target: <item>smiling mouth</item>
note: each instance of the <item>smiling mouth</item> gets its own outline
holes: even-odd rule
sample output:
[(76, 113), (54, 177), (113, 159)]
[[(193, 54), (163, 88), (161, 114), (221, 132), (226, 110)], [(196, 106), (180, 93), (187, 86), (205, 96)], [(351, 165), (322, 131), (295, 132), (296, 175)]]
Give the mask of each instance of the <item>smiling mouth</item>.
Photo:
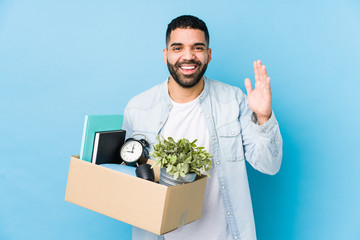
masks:
[(181, 66), (182, 69), (186, 70), (190, 70), (195, 69), (196, 66)]
[(180, 68), (182, 73), (187, 75), (189, 74), (193, 74), (197, 68), (197, 65), (181, 65)]

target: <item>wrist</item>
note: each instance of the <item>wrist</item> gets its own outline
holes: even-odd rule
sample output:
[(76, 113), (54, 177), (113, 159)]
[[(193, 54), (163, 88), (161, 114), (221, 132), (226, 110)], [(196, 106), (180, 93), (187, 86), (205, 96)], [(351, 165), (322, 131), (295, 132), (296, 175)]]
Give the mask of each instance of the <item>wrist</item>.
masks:
[(269, 120), (271, 116), (271, 111), (269, 115), (264, 115), (256, 114), (258, 122), (258, 125), (261, 125), (265, 123)]

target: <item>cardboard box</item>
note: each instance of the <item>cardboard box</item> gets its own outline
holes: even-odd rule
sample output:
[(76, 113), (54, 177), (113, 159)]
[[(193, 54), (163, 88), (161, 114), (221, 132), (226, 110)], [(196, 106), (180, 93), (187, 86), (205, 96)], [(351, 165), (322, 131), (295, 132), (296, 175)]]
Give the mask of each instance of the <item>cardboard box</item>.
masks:
[[(205, 190), (206, 180), (206, 176), (199, 176), (194, 182), (176, 186), (168, 187), (132, 176), (88, 162), (79, 159), (79, 156), (71, 156), (71, 158), (65, 200), (78, 205), (127, 223), (154, 233), (160, 235), (171, 231), (183, 225), (194, 221), (200, 218)], [(159, 171), (154, 171), (158, 178)]]

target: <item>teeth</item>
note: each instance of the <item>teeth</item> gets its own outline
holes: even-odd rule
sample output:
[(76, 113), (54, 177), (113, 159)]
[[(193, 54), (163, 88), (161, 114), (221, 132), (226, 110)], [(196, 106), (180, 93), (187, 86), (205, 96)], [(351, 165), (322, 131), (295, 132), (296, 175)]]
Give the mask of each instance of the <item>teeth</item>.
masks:
[(195, 66), (183, 66), (180, 68), (187, 70), (195, 69)]

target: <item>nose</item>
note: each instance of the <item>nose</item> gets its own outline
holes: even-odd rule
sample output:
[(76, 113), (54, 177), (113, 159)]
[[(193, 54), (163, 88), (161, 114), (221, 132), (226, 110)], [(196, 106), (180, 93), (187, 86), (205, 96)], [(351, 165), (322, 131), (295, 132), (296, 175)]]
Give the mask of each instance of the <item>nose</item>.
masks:
[(191, 49), (187, 48), (189, 49), (185, 49), (184, 54), (183, 56), (184, 60), (193, 60), (195, 57), (193, 50), (190, 48)]

